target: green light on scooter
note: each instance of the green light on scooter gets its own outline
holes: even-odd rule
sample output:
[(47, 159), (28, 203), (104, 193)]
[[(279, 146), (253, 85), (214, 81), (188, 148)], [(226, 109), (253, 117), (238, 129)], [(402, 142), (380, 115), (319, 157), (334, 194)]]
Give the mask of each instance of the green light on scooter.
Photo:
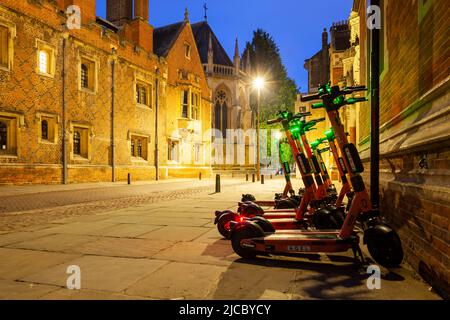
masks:
[(316, 140), (310, 143), (310, 145), (312, 150), (316, 150), (321, 143), (320, 141)]
[(333, 104), (338, 105), (340, 105), (344, 103), (345, 101), (345, 100), (344, 96), (340, 96), (338, 97), (333, 100)]
[(335, 135), (333, 129), (331, 128), (325, 132), (325, 136), (327, 137), (328, 141), (333, 141), (335, 139)]

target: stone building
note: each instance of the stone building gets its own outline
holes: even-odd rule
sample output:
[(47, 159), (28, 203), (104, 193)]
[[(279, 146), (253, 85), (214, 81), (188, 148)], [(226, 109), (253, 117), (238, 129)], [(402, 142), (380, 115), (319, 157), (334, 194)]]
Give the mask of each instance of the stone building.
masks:
[[(129, 172), (135, 180), (156, 179), (156, 167), (160, 178), (171, 176), (171, 169), (178, 166), (169, 162), (166, 111), (170, 93), (174, 85), (172, 75), (178, 71), (169, 71), (169, 59), (157, 55), (153, 48), (153, 28), (149, 23), (148, 0), (134, 0), (134, 11), (131, 0), (107, 0), (107, 20), (96, 17), (96, 0), (40, 0), (20, 1), (2, 0), (0, 7), (0, 183), (67, 183), (93, 181), (114, 181), (126, 179)], [(193, 59), (191, 68), (201, 84), (201, 109), (207, 117), (210, 100), (199, 61)], [(71, 4), (81, 8), (81, 28), (68, 28), (78, 21), (77, 16), (71, 10), (69, 20), (65, 11)], [(205, 154), (196, 172), (190, 166), (185, 172), (196, 176), (207, 164), (209, 159)], [(181, 104), (179, 99), (171, 108)], [(195, 58), (195, 47), (193, 43), (192, 51)], [(178, 174), (181, 165), (173, 173)], [(202, 152), (208, 153), (206, 146)]]
[(325, 83), (328, 83), (330, 79), (330, 59), (329, 52), (328, 33), (326, 29), (324, 29), (322, 35), (322, 46), (320, 50), (313, 56), (305, 61), (304, 66), (308, 73), (308, 93), (314, 93), (318, 91), (319, 86)]
[[(239, 52), (238, 43), (236, 38), (233, 62), (229, 57), (207, 21), (202, 21), (191, 25), (194, 34), (197, 46), (209, 86), (212, 91), (212, 100), (213, 106), (211, 124), (213, 131), (213, 168), (217, 171), (232, 171), (251, 170), (255, 168), (253, 157), (255, 150), (252, 139), (248, 136), (244, 139), (238, 139), (235, 135), (237, 130), (241, 129), (245, 132), (253, 128), (252, 121), (252, 113), (250, 105), (251, 80), (246, 71), (249, 67), (245, 68)], [(245, 155), (245, 164), (241, 163), (238, 157), (238, 150), (242, 150)], [(228, 152), (229, 158), (226, 157), (226, 151), (231, 149), (232, 153)], [(218, 157), (216, 153), (221, 153), (224, 157)]]
[[(380, 173), (382, 214), (392, 221), (401, 237), (408, 262), (416, 270), (444, 296), (449, 297), (450, 261), (449, 245), (450, 215), (450, 128), (449, 124), (450, 100), (448, 25), (444, 22), (448, 20), (449, 10), (448, 2), (444, 0), (399, 2), (383, 0), (381, 4), (382, 22), (380, 49), (381, 53), (380, 78)], [(352, 16), (356, 14), (360, 17), (359, 44), (360, 76), (361, 84), (369, 85), (370, 48), (366, 25), (366, 9), (368, 5), (365, 0), (354, 0)], [(367, 163), (365, 177), (369, 183), (370, 137), (370, 106), (366, 102), (360, 109), (357, 123), (359, 146), (362, 158)]]
[(163, 149), (163, 156), (167, 161), (167, 170), (171, 176), (186, 177), (192, 176), (193, 171), (197, 176), (200, 171), (205, 177), (211, 174), (211, 98), (211, 91), (208, 85), (189, 19), (186, 11), (184, 21), (167, 26), (160, 27), (154, 30), (154, 52), (165, 58), (169, 66), (166, 91), (165, 93), (167, 104), (161, 115), (163, 120), (161, 129), (165, 135), (167, 148)]

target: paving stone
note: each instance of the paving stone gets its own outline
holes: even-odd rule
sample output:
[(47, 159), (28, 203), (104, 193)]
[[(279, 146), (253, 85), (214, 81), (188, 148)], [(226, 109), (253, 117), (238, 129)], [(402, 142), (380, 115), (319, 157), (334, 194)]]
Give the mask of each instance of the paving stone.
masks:
[(153, 256), (159, 252), (172, 246), (174, 242), (159, 240), (139, 239), (117, 238), (99, 238), (101, 239), (72, 248), (71, 250), (76, 253), (95, 255), (117, 257), (145, 258)]
[(0, 248), (0, 279), (18, 280), (30, 274), (35, 273), (58, 264), (63, 264), (80, 256), (79, 255), (37, 251), (17, 249)]
[(161, 299), (204, 299), (214, 291), (222, 273), (226, 271), (225, 267), (203, 265), (197, 264), (191, 264), (174, 262), (166, 265), (160, 269), (144, 278), (126, 290), (126, 293), (131, 295), (146, 296)]
[(23, 231), (21, 232), (14, 232), (8, 233), (1, 235), (0, 240), (0, 246), (5, 246), (20, 242), (26, 241), (27, 240), (39, 238), (49, 234), (48, 232), (43, 232), (39, 231), (33, 232), (27, 232)]
[(203, 243), (189, 242), (177, 243), (172, 247), (165, 250), (154, 256), (154, 258), (158, 259), (183, 262), (196, 263), (201, 263), (224, 266), (230, 265), (238, 256), (235, 254), (230, 245), (214, 244), (214, 245)]
[[(164, 228), (161, 226), (146, 225), (134, 224), (128, 224), (122, 223), (118, 224), (91, 232), (92, 234), (97, 235), (113, 237), (136, 238), (140, 236), (159, 229)], [(166, 239), (169, 240), (171, 239)]]
[(133, 296), (122, 294), (104, 291), (86, 290), (72, 290), (64, 288), (59, 289), (49, 293), (38, 298), (41, 300), (146, 300), (151, 298), (140, 297), (138, 296)]
[(97, 239), (96, 237), (83, 235), (69, 234), (56, 234), (52, 235), (49, 235), (35, 239), (29, 240), (22, 242), (16, 243), (7, 247), (12, 248), (19, 248), (36, 250), (49, 251), (64, 251), (70, 248), (78, 246), (88, 242), (93, 241)]
[(14, 281), (10, 280), (0, 280), (0, 299), (5, 300), (26, 300), (37, 299), (41, 297), (58, 289), (56, 286), (42, 285), (25, 282)]
[(94, 232), (101, 229), (115, 225), (116, 223), (111, 222), (107, 221), (95, 221), (91, 222), (75, 222), (56, 226), (51, 228), (45, 229), (46, 232), (51, 233), (62, 233), (71, 234), (90, 235)]
[(154, 231), (139, 236), (139, 238), (152, 239), (157, 240), (180, 241), (191, 241), (199, 237), (210, 230), (208, 228), (198, 227), (186, 227), (166, 226)]
[(168, 263), (165, 261), (142, 259), (116, 258), (112, 257), (85, 256), (80, 258), (72, 260), (65, 264), (49, 268), (40, 272), (26, 277), (22, 280), (30, 282), (45, 284), (50, 284), (65, 287), (67, 279), (66, 269), (68, 265), (76, 265), (80, 267), (81, 275), (81, 290), (87, 289), (116, 292), (121, 292), (156, 270)]
[(223, 238), (219, 233), (216, 226), (213, 227), (215, 228), (209, 229), (209, 231), (201, 236), (194, 241), (197, 242), (212, 244), (217, 244), (230, 245), (230, 240), (226, 239)]
[(229, 266), (222, 276), (217, 285), (216, 290), (207, 298), (214, 299), (231, 299), (229, 300), (244, 299), (252, 300), (259, 299), (263, 299), (267, 297), (268, 293), (271, 293), (270, 299), (278, 299), (282, 296), (286, 296), (291, 293), (291, 288), (293, 284), (296, 269), (270, 268), (265, 266), (264, 260), (258, 262), (253, 264), (247, 263), (235, 262)]

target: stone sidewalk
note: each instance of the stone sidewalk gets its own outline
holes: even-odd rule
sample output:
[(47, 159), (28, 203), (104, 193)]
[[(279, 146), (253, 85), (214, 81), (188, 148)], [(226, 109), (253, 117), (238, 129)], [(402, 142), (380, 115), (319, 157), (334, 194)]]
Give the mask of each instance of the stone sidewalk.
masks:
[[(318, 255), (306, 255), (302, 258), (262, 258), (255, 261), (245, 261), (236, 256), (228, 242), (220, 238), (213, 223), (213, 212), (217, 209), (235, 208), (237, 201), (242, 193), (254, 193), (260, 198), (272, 199), (273, 193), (282, 189), (283, 180), (267, 180), (264, 186), (254, 183), (224, 184), (221, 194), (213, 194), (209, 191), (198, 191), (183, 199), (174, 199), (116, 209), (112, 207), (99, 212), (51, 221), (21, 230), (0, 232), (0, 299), (338, 299), (440, 299), (406, 266), (391, 272), (383, 269), (381, 290), (369, 290), (366, 285), (367, 275), (365, 270), (353, 265), (352, 254)], [(67, 266), (76, 265), (81, 268), (81, 290), (66, 290)]]

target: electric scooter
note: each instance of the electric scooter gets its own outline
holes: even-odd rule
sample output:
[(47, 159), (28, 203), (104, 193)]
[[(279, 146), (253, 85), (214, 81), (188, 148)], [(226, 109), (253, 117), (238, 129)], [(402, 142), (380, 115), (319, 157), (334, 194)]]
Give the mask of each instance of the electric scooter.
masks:
[(231, 211), (216, 211), (216, 215), (215, 224), (217, 224), (219, 233), (226, 238), (230, 235), (230, 223), (233, 221), (242, 221), (250, 217), (256, 217), (264, 215), (265, 218), (272, 219), (269, 228), (273, 227), (276, 229), (307, 229), (313, 223), (314, 227), (319, 228), (338, 228), (343, 222), (343, 213), (335, 208), (328, 210), (323, 207), (326, 202), (326, 198), (321, 199), (317, 199), (317, 189), (312, 176), (313, 172), (309, 160), (305, 155), (300, 145), (300, 141), (298, 133), (303, 132), (302, 126), (307, 122), (303, 121), (295, 122), (292, 126), (289, 124), (295, 120), (303, 118), (311, 113), (302, 113), (295, 115), (288, 112), (282, 112), (277, 119), (269, 120), (267, 124), (282, 123), (288, 141), (290, 145), (305, 186), (305, 191), (303, 195), (299, 206), (292, 211), (270, 210), (265, 211), (259, 206), (252, 202), (240, 203), (238, 214)]
[(380, 218), (378, 210), (373, 209), (361, 174), (365, 169), (354, 144), (348, 142), (339, 114), (339, 109), (343, 106), (366, 100), (365, 98), (352, 98), (346, 99), (345, 96), (359, 91), (366, 91), (365, 87), (352, 87), (340, 90), (338, 86), (332, 87), (326, 85), (319, 88), (319, 93), (301, 97), (302, 101), (308, 101), (322, 99), (323, 102), (311, 105), (315, 108), (325, 108), (335, 134), (338, 147), (343, 157), (343, 162), (347, 170), (351, 185), (355, 195), (342, 227), (338, 230), (282, 230), (275, 231), (275, 227), (270, 228), (271, 222), (261, 217), (240, 222), (231, 221), (231, 241), (234, 251), (243, 258), (253, 258), (259, 255), (291, 255), (315, 252), (345, 252), (352, 249), (356, 259), (363, 259), (359, 244), (360, 240), (355, 227), (356, 221), (360, 222), (364, 236), (363, 241), (367, 246), (371, 255), (376, 262), (385, 267), (389, 268), (399, 266), (403, 259), (403, 251), (400, 239), (396, 232)]
[(281, 170), (284, 176), (286, 182), (285, 187), (282, 193), (276, 193), (273, 201), (264, 201), (258, 200), (251, 194), (243, 194), (241, 201), (242, 203), (247, 202), (252, 202), (260, 206), (274, 207), (274, 209), (294, 209), (299, 205), (304, 189), (300, 189), (298, 195), (296, 195), (292, 185), (291, 179), (291, 175), (290, 162), (287, 156), (283, 150), (284, 145), (289, 145), (286, 138), (278, 140), (278, 146), (279, 162), (281, 166)]

